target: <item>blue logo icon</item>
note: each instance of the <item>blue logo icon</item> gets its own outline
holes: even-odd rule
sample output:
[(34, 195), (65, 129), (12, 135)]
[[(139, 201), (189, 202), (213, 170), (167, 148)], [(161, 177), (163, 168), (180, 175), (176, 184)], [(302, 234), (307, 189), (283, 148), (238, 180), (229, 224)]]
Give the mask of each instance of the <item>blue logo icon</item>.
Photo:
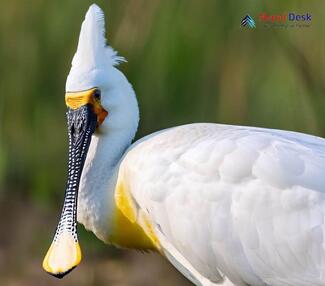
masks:
[(241, 26), (246, 27), (246, 26), (250, 28), (256, 28), (255, 22), (253, 18), (249, 15), (246, 15), (241, 21)]

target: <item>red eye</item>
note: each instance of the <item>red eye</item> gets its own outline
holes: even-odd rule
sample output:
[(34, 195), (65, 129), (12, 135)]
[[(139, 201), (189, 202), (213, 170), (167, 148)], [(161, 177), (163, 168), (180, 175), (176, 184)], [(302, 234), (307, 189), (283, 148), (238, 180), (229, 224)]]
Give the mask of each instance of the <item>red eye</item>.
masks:
[(96, 100), (100, 100), (101, 98), (101, 93), (99, 89), (97, 89), (95, 90), (93, 95)]

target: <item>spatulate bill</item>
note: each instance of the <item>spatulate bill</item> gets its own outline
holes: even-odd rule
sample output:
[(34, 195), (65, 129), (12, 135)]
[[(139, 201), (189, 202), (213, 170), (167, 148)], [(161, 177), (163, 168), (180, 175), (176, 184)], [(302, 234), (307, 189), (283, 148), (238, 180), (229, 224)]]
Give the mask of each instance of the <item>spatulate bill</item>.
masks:
[(77, 223), (76, 219), (77, 209), (78, 190), (82, 171), (91, 140), (92, 135), (96, 128), (97, 120), (97, 116), (90, 104), (86, 104), (76, 109), (69, 108), (67, 112), (68, 132), (69, 142), (68, 165), (68, 176), (62, 212), (52, 243), (43, 261), (43, 268), (49, 273), (56, 277), (61, 278), (68, 273), (80, 263), (81, 259), (81, 251), (78, 240), (77, 231)]

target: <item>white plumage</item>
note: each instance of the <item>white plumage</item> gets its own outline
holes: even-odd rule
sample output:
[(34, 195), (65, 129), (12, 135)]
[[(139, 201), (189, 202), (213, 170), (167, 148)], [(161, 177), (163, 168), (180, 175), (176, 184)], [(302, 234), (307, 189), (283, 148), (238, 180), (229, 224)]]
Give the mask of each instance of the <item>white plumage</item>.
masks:
[(141, 140), (131, 147), (123, 161), (121, 167), (126, 172), (132, 186), (132, 193), (140, 208), (146, 210), (159, 229), (162, 236), (203, 276), (215, 282), (220, 281), (223, 273), (237, 285), (324, 285), (325, 277), (324, 221), (325, 209), (325, 178), (322, 173), (325, 168), (325, 139), (299, 133), (267, 129), (211, 124), (194, 124), (173, 128), (150, 136)]
[(104, 15), (101, 9), (96, 5), (94, 4), (90, 6), (81, 28), (77, 50), (72, 61), (72, 66), (66, 82), (66, 91), (81, 90), (85, 90), (93, 87), (92, 85), (95, 81), (99, 84), (105, 82), (107, 75), (109, 69), (114, 66), (126, 60), (122, 57), (117, 55), (117, 52), (112, 49), (107, 43), (105, 36), (105, 28)]
[(193, 124), (168, 129), (149, 135), (130, 146), (138, 125), (138, 107), (133, 90), (124, 75), (113, 66), (118, 62), (111, 48), (105, 46), (103, 14), (97, 6), (92, 4), (83, 23), (77, 52), (67, 82), (67, 91), (74, 92), (96, 87), (102, 91), (101, 104), (110, 113), (98, 132), (93, 135), (84, 167), (79, 188), (78, 209), (78, 221), (104, 241), (111, 242), (110, 235), (116, 228), (115, 214), (117, 209), (116, 194), (118, 186), (123, 183), (129, 191), (127, 195), (135, 219), (132, 223), (144, 227), (142, 220), (143, 216), (148, 220), (156, 237), (161, 251), (182, 273), (197, 285), (278, 286), (325, 286), (325, 195), (325, 140), (318, 137), (287, 131), (213, 124)]

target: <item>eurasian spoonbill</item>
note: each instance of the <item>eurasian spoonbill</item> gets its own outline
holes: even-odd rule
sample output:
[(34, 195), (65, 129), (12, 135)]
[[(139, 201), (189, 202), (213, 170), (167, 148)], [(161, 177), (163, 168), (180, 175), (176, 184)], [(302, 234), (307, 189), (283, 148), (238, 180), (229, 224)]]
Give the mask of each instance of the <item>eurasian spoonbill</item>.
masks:
[(62, 214), (52, 243), (43, 262), (43, 268), (54, 276), (62, 277), (78, 265), (81, 259), (81, 252), (78, 241), (76, 219), (104, 242), (128, 248), (155, 250), (161, 253), (181, 272), (196, 285), (279, 286), (325, 286), (325, 139), (296, 132), (258, 128), (205, 123), (180, 126), (156, 132), (130, 145), (137, 130), (139, 118), (138, 104), (132, 87), (126, 78), (115, 66), (122, 60), (110, 46), (106, 46), (104, 16), (99, 7), (93, 4), (89, 9), (81, 28), (78, 46), (66, 84), (66, 96), (69, 143), (68, 178)]

